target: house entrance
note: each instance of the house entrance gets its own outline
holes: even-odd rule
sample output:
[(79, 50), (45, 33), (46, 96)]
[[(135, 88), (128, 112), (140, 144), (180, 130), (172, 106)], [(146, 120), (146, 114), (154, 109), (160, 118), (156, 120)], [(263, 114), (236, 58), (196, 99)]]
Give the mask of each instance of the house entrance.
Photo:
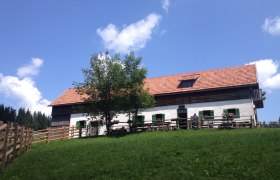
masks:
[(177, 117), (182, 120), (179, 121), (180, 128), (181, 127), (185, 129), (187, 128), (187, 116), (188, 118), (187, 113), (187, 108), (185, 108), (185, 105), (179, 105), (177, 111)]

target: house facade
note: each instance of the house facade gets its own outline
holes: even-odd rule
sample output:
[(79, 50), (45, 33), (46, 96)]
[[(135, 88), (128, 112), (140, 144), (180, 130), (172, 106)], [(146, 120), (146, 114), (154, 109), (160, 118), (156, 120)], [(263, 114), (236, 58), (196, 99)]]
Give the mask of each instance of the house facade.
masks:
[[(146, 124), (157, 120), (170, 121), (176, 118), (190, 118), (195, 114), (204, 119), (210, 118), (217, 119), (221, 118), (224, 114), (233, 113), (236, 121), (246, 121), (251, 117), (256, 125), (258, 121), (257, 114), (257, 108), (263, 108), (263, 99), (262, 92), (259, 88), (256, 69), (255, 65), (241, 66), (196, 72), (179, 74), (154, 78), (149, 78), (145, 80), (145, 86), (154, 97), (156, 102), (154, 107), (143, 110), (139, 114)], [(88, 116), (78, 107), (86, 105), (82, 100), (80, 95), (77, 94), (75, 88), (70, 88), (63, 93), (54, 101), (50, 105), (52, 108), (52, 126), (73, 125), (89, 125)], [(121, 122), (114, 127), (128, 127), (127, 122), (129, 118), (127, 114), (119, 114), (113, 119)], [(105, 127), (101, 127), (99, 134), (105, 134)]]

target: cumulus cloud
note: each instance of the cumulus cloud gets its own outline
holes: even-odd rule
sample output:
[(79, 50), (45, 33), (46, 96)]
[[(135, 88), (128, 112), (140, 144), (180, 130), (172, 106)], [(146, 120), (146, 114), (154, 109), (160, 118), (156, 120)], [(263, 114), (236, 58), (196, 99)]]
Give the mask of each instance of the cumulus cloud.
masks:
[(170, 0), (162, 0), (162, 7), (164, 11), (168, 12), (170, 4)]
[(256, 68), (257, 68), (259, 82), (261, 87), (266, 90), (280, 89), (280, 73), (278, 70), (279, 63), (278, 62), (271, 59), (262, 59), (264, 60), (259, 60), (248, 63), (251, 64), (256, 64)]
[(110, 24), (106, 27), (102, 29), (103, 28), (98, 28), (97, 30), (97, 34), (102, 38), (105, 48), (112, 50), (119, 53), (128, 53), (128, 52), (133, 50), (134, 51), (144, 48), (148, 40), (151, 39), (151, 35), (154, 28), (158, 25), (161, 18), (161, 16), (153, 13), (148, 15), (145, 19), (140, 20), (125, 27), (121, 30), (118, 29), (114, 24)]
[(268, 18), (266, 18), (264, 23), (262, 27), (264, 31), (272, 35), (280, 35), (280, 17), (276, 17), (272, 19)]
[(43, 60), (39, 58), (32, 58), (32, 60), (31, 64), (21, 67), (18, 69), (17, 74), (20, 77), (30, 77), (35, 76), (39, 73), (39, 69), (42, 65), (43, 64)]
[(30, 77), (37, 75), (39, 72), (39, 67), (41, 67), (43, 63), (43, 60), (38, 58), (33, 58), (30, 64), (26, 66), (22, 67), (19, 68), (17, 72), (17, 76), (5, 76), (2, 74), (0, 74), (0, 93), (4, 94), (6, 97), (17, 101), (19, 106), (24, 108), (29, 109), (32, 111), (40, 111), (45, 113), (50, 116), (50, 108), (46, 106), (51, 102), (46, 99), (42, 98), (42, 94), (36, 86), (35, 81)]

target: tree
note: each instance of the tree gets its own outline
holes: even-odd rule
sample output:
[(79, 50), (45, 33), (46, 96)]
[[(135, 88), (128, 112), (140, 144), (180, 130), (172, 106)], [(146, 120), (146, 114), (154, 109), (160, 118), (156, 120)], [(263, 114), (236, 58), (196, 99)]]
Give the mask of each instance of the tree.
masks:
[(11, 122), (15, 122), (20, 125), (28, 127), (34, 129), (32, 130), (44, 129), (48, 127), (51, 118), (40, 112), (33, 112), (33, 115), (30, 110), (25, 110), (25, 108), (19, 108), (17, 114), (17, 111), (11, 107), (5, 107), (2, 103), (0, 106), (0, 120), (3, 121), (5, 122), (3, 123)]
[(9, 107), (5, 107), (2, 103), (0, 106), (0, 121), (3, 121), (5, 123), (9, 121), (10, 122), (15, 122), (16, 118), (16, 110), (11, 107), (7, 106)]
[(135, 57), (134, 53), (132, 52), (131, 52), (125, 56), (124, 64), (124, 68), (126, 77), (124, 83), (125, 81), (125, 91), (124, 96), (125, 102), (124, 100), (125, 105), (122, 107), (125, 107), (127, 112), (129, 113), (129, 117), (130, 117), (130, 113), (134, 115), (134, 120), (137, 121), (138, 113), (143, 109), (151, 107), (154, 105), (154, 97), (147, 91), (149, 90), (144, 88), (144, 81), (146, 78), (147, 73), (147, 69), (143, 67), (141, 67), (141, 62), (142, 58), (140, 57)]
[(118, 113), (123, 112), (133, 113), (136, 118), (139, 110), (150, 107), (154, 104), (154, 100), (153, 96), (149, 94), (148, 90), (144, 88), (144, 82), (147, 72), (146, 68), (141, 67), (141, 57), (135, 57), (133, 52), (125, 56), (125, 60), (121, 61), (118, 54), (112, 57), (106, 52), (103, 54), (97, 54), (93, 55), (90, 61), (90, 68), (83, 70), (85, 78), (84, 83), (73, 83), (77, 89), (77, 93), (81, 95), (86, 104), (83, 106), (85, 111), (92, 116), (104, 118), (107, 131), (107, 133), (110, 133), (110, 129), (114, 122), (112, 122), (113, 117)]
[(105, 119), (105, 123), (107, 131), (107, 133), (110, 133), (110, 128), (112, 124), (111, 120), (121, 109), (118, 102), (120, 99), (120, 93), (122, 86), (124, 77), (124, 73), (122, 65), (118, 55), (111, 57), (107, 51), (103, 54), (95, 54), (91, 57), (90, 62), (90, 68), (82, 70), (85, 77), (84, 83), (73, 83), (77, 89), (77, 93), (81, 95), (86, 103), (91, 104), (85, 109), (89, 112), (97, 116)]

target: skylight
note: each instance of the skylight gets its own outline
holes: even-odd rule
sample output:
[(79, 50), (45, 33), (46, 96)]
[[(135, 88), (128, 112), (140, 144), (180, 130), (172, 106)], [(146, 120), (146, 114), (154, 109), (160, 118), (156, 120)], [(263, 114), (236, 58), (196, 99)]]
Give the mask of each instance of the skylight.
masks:
[(182, 80), (179, 86), (181, 88), (186, 88), (193, 87), (195, 80)]

